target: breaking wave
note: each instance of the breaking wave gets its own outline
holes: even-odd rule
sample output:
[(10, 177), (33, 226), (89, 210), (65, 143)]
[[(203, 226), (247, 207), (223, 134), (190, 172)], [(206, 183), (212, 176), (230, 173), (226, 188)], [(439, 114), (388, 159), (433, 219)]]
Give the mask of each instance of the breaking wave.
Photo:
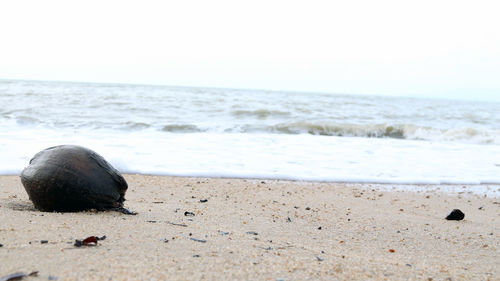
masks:
[(161, 130), (165, 132), (182, 133), (191, 133), (201, 132), (205, 131), (201, 129), (194, 125), (186, 124), (179, 125), (175, 124), (170, 124), (172, 125), (167, 125), (163, 126)]
[(141, 122), (137, 122), (129, 121), (124, 124), (124, 129), (129, 130), (140, 130), (149, 128), (150, 126), (149, 124)]
[[(370, 124), (366, 125), (350, 124), (336, 124), (320, 123), (298, 122), (286, 123), (279, 124), (265, 128), (264, 131), (273, 133), (292, 134), (306, 134), (326, 136), (351, 137), (382, 138), (388, 138), (418, 140), (441, 141), (459, 141), (484, 144), (496, 144), (500, 143), (500, 130), (481, 129), (473, 128), (443, 129), (428, 127), (423, 127), (407, 124), (398, 125), (382, 124)], [(248, 128), (248, 131), (259, 131), (258, 127)]]
[(238, 118), (245, 117), (255, 117), (259, 119), (265, 119), (271, 117), (285, 117), (290, 115), (290, 113), (288, 112), (276, 110), (260, 109), (256, 110), (236, 110), (231, 112), (231, 116), (232, 115)]

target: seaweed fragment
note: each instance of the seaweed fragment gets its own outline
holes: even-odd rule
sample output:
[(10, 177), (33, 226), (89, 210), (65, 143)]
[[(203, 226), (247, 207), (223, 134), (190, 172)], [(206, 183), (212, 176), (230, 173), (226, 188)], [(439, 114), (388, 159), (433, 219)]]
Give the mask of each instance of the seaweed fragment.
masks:
[(75, 247), (90, 246), (95, 246), (97, 245), (99, 240), (105, 240), (106, 238), (105, 234), (104, 236), (100, 237), (94, 236), (90, 236), (82, 240), (80, 240), (76, 239), (74, 245)]

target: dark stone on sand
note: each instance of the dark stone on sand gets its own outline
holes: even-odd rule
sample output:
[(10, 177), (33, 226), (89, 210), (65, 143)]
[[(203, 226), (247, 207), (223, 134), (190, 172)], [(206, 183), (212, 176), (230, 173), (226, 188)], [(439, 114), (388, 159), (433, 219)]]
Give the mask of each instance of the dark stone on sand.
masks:
[(3, 247), (3, 244), (0, 244), (0, 247)]
[(460, 220), (464, 219), (465, 216), (463, 212), (458, 209), (453, 209), (450, 214), (446, 217), (446, 220)]
[(74, 212), (91, 209), (104, 210), (123, 210), (124, 196), (128, 186), (121, 174), (106, 161), (103, 157), (91, 150), (80, 146), (67, 145), (48, 148), (36, 154), (30, 161), (29, 166), (24, 169), (21, 174), (21, 181), (35, 207), (39, 210), (44, 211)]
[(41, 240), (40, 243), (43, 244), (47, 244), (48, 242), (48, 240)]
[(192, 212), (187, 211), (183, 214), (186, 216), (194, 216), (196, 215)]

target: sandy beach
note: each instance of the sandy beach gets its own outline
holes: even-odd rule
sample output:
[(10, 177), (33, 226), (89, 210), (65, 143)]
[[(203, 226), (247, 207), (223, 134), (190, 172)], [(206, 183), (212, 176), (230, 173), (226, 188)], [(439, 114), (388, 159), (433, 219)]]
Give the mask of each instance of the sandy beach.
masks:
[[(16, 272), (39, 273), (24, 280), (500, 280), (500, 234), (500, 198), (466, 192), (472, 187), (466, 186), (461, 192), (449, 194), (431, 188), (427, 191), (388, 191), (366, 184), (319, 183), (247, 179), (219, 179), (124, 175), (130, 187), (127, 192), (125, 206), (137, 212), (135, 216), (112, 212), (48, 213), (35, 210), (28, 198), (18, 176), (0, 176), (0, 277)], [(75, 239), (83, 239), (89, 236), (107, 237), (95, 246), (74, 247)], [(444, 219), (452, 209), (460, 209), (466, 214), (463, 221), (448, 221)]]

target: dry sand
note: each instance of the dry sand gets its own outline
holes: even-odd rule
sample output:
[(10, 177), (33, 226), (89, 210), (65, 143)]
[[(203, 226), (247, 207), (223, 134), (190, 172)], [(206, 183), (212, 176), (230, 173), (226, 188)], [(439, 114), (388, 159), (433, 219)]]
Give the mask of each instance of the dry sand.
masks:
[[(139, 214), (134, 216), (111, 212), (54, 213), (40, 212), (34, 209), (17, 176), (0, 176), (0, 245), (0, 277), (12, 273), (38, 271), (38, 275), (25, 280), (500, 280), (499, 232), (500, 228), (500, 199), (471, 194), (446, 194), (441, 192), (383, 191), (368, 184), (313, 183), (284, 181), (164, 177), (137, 175), (125, 175), (129, 185), (125, 205)], [(74, 241), (92, 235), (108, 237), (96, 246), (75, 248)], [(448, 221), (443, 218), (455, 207), (466, 213), (463, 221)], [(184, 212), (191, 212), (195, 216), (186, 216)]]

